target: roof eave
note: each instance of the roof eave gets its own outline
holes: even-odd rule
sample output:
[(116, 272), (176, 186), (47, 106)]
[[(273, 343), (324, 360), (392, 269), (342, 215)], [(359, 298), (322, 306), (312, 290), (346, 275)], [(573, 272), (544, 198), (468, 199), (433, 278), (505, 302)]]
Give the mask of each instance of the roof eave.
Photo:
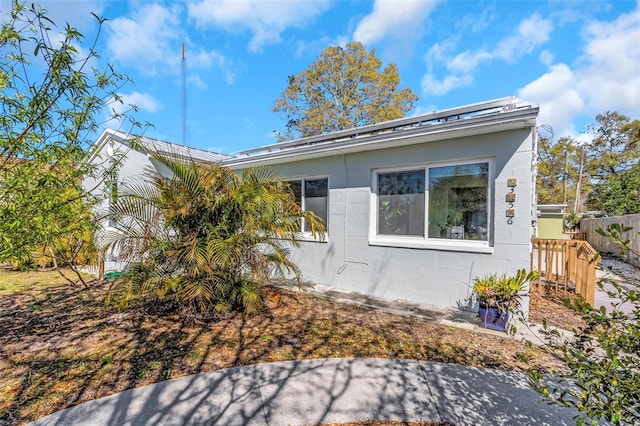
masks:
[(288, 162), (320, 158), (334, 155), (368, 151), (450, 139), (497, 132), (535, 127), (539, 108), (534, 106), (523, 109), (510, 110), (499, 113), (440, 123), (428, 126), (368, 136), (361, 139), (354, 139), (299, 147), (292, 149), (264, 153), (248, 157), (238, 157), (223, 161), (224, 165), (233, 168), (239, 168), (255, 166), (265, 166)]

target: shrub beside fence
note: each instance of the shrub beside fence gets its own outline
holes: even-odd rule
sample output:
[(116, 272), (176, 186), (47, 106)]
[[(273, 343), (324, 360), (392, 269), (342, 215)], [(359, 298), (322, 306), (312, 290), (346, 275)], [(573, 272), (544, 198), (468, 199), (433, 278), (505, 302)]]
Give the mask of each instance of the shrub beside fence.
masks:
[[(611, 241), (611, 239), (600, 235), (595, 230), (599, 228), (605, 230), (609, 224), (619, 223), (626, 227), (632, 227), (632, 230), (623, 234), (621, 237), (622, 241), (627, 239), (631, 241), (630, 248), (636, 252), (640, 252), (640, 240), (637, 233), (640, 229), (640, 214), (622, 216), (598, 218), (583, 218), (580, 223), (580, 231), (585, 234), (586, 239), (599, 253), (612, 253), (616, 255), (622, 255), (621, 250), (619, 246)], [(628, 255), (627, 263), (640, 267), (640, 258), (636, 255)]]

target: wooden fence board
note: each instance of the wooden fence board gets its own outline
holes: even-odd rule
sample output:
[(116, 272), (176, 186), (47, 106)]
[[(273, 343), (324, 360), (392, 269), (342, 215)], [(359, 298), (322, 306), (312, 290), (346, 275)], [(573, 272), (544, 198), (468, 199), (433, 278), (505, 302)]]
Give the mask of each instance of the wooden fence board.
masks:
[[(580, 223), (580, 231), (585, 234), (585, 239), (597, 250), (602, 253), (612, 253), (617, 255), (621, 255), (620, 247), (608, 238), (600, 235), (596, 231), (598, 228), (606, 230), (607, 226), (614, 223), (619, 223), (625, 226), (632, 227), (631, 231), (622, 234), (622, 240), (630, 239), (631, 245), (631, 249), (640, 252), (640, 239), (637, 232), (640, 231), (640, 214), (634, 214), (628, 215), (612, 217), (596, 218), (583, 218)], [(640, 257), (631, 254), (626, 260), (631, 264), (640, 267)]]
[(546, 285), (547, 289), (557, 292), (572, 292), (582, 295), (590, 305), (594, 306), (596, 275), (595, 271), (600, 259), (597, 251), (586, 241), (574, 240), (561, 240), (532, 238), (533, 250), (537, 252), (534, 263), (534, 251), (531, 256), (531, 269), (541, 273), (537, 283), (531, 283), (538, 286)]

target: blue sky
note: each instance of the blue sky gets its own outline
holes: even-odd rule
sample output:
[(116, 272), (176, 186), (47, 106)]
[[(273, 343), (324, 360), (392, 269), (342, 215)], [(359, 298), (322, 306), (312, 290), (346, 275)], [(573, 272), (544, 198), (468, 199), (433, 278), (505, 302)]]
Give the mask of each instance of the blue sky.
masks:
[[(329, 45), (342, 45), (351, 40), (361, 41), (386, 63), (397, 63), (403, 87), (409, 87), (420, 97), (411, 115), (512, 95), (541, 105), (540, 123), (553, 127), (554, 137), (571, 136), (583, 139), (596, 114), (615, 110), (640, 119), (640, 3), (635, 1), (541, 1), (285, 0), (218, 0), (169, 1), (40, 0), (57, 24), (70, 23), (91, 38), (97, 27), (90, 11), (108, 19), (96, 47), (103, 61), (113, 64), (118, 71), (129, 75), (136, 84), (122, 88), (122, 99), (139, 107), (136, 119), (153, 123), (156, 127), (145, 131), (146, 136), (182, 143), (182, 104), (181, 47), (185, 43), (187, 145), (228, 153), (275, 142), (274, 131), (284, 129), (284, 119), (272, 111), (273, 102), (286, 87), (288, 75), (300, 73)], [(11, 1), (0, 0), (0, 10), (6, 11)]]

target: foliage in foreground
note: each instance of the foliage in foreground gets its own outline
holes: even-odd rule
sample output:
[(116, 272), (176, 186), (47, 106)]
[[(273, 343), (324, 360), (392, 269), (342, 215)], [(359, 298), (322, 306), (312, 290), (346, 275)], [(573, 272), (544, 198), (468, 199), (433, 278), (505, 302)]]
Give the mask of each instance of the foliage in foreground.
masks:
[[(560, 376), (561, 382), (554, 384), (544, 381), (541, 374), (534, 372), (530, 373), (531, 382), (535, 389), (556, 403), (577, 408), (583, 416), (578, 418), (578, 423), (582, 424), (590, 417), (596, 425), (599, 418), (615, 424), (640, 424), (640, 292), (634, 288), (626, 290), (614, 282), (599, 282), (600, 289), (605, 289), (605, 283), (614, 289), (606, 289), (610, 297), (620, 300), (608, 311), (604, 306), (596, 310), (579, 297), (575, 302), (567, 302), (567, 305), (582, 315), (586, 325), (582, 330), (574, 330), (575, 336), (571, 338), (561, 338), (558, 331), (545, 328), (548, 351), (566, 363), (569, 371)], [(607, 236), (620, 245), (627, 253), (630, 249), (630, 240), (622, 240), (622, 234), (631, 230), (618, 224), (611, 224), (606, 231), (598, 230), (601, 234)], [(619, 308), (623, 304), (633, 306), (630, 314), (625, 313)], [(635, 277), (635, 286), (640, 285), (640, 277)]]
[[(107, 107), (114, 108), (121, 100), (117, 93), (130, 80), (109, 66), (99, 70), (93, 66), (100, 59), (95, 49), (98, 37), (87, 44), (82, 34), (72, 26), (57, 27), (40, 5), (36, 4), (26, 7), (16, 0), (6, 15), (0, 34), (0, 195), (0, 262), (31, 262), (35, 251), (44, 244), (51, 244), (59, 237), (82, 231), (72, 217), (80, 201), (88, 199), (88, 194), (82, 187), (82, 178), (92, 171), (90, 165), (82, 161), (100, 124), (97, 119)], [(99, 33), (104, 20), (96, 17)], [(113, 112), (115, 118), (122, 119), (124, 115)]]
[(300, 271), (289, 258), (288, 246), (298, 244), (302, 220), (314, 234), (324, 232), (322, 221), (312, 212), (302, 210), (287, 185), (266, 169), (247, 169), (240, 178), (228, 168), (219, 165), (197, 164), (192, 160), (178, 160), (165, 155), (152, 155), (172, 172), (172, 178), (165, 178), (154, 171), (148, 171), (146, 177), (126, 182), (117, 202), (110, 208), (110, 217), (116, 224), (116, 231), (104, 233), (110, 247), (122, 259), (130, 264), (129, 274), (114, 283), (108, 299), (124, 305), (138, 298), (168, 298), (201, 312), (223, 312), (236, 309), (255, 313), (261, 305), (261, 287), (275, 275), (301, 277)]

